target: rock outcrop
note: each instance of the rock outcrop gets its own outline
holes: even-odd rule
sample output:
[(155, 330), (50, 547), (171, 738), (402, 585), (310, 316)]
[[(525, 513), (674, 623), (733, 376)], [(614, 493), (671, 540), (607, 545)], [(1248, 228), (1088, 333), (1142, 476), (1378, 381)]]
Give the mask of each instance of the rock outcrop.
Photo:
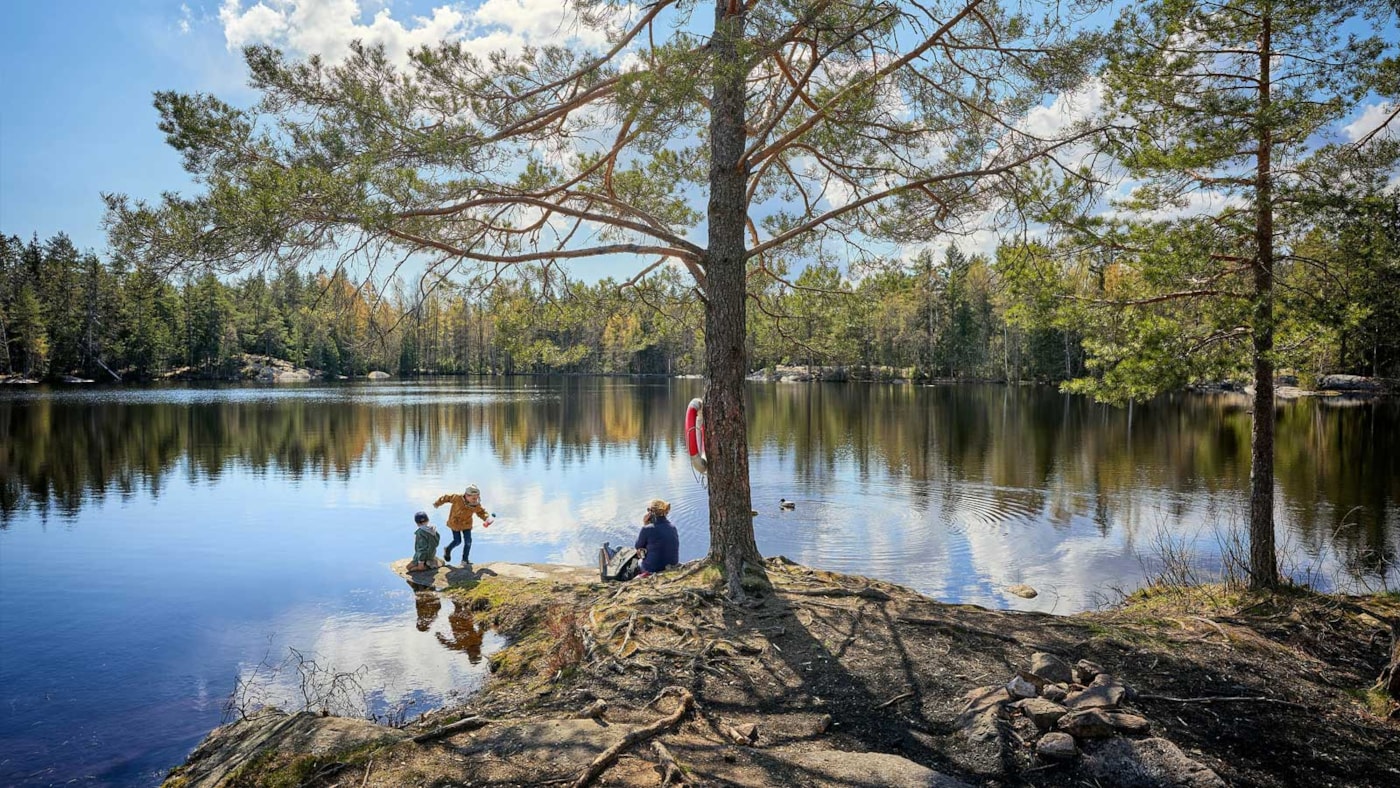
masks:
[(409, 738), (409, 734), (365, 720), (334, 716), (325, 717), (310, 713), (288, 714), (276, 709), (264, 709), (236, 722), (218, 728), (195, 749), (177, 775), (183, 788), (216, 788), (241, 766), (269, 753), (278, 752), (301, 755), (313, 755), (345, 751), (369, 744), (393, 742)]

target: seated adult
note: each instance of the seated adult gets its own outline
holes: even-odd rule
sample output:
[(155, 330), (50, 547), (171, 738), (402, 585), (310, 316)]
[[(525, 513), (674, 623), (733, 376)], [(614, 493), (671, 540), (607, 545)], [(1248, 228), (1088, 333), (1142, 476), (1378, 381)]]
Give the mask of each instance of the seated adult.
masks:
[(648, 506), (643, 519), (643, 525), (634, 546), (638, 551), (644, 551), (639, 576), (643, 577), (662, 571), (668, 567), (679, 563), (679, 539), (677, 530), (667, 518), (671, 505), (664, 500), (654, 499)]

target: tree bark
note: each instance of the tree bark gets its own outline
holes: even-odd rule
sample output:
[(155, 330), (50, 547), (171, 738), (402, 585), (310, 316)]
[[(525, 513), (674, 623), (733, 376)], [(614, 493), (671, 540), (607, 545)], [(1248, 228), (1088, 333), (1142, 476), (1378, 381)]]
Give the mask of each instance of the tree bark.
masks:
[(708, 220), (708, 247), (705, 260), (706, 280), (706, 365), (709, 378), (704, 407), (709, 484), (710, 559), (724, 567), (732, 596), (742, 596), (740, 584), (745, 560), (757, 564), (759, 555), (753, 535), (744, 390), (747, 367), (745, 347), (746, 307), (746, 272), (747, 162), (742, 160), (746, 139), (745, 74), (738, 48), (744, 32), (743, 5), (735, 0), (716, 0), (715, 30), (711, 42), (714, 67), (710, 127), (710, 153)]
[(1274, 340), (1274, 323), (1272, 302), (1274, 255), (1271, 154), (1272, 140), (1270, 124), (1271, 81), (1270, 72), (1271, 38), (1271, 16), (1263, 17), (1260, 39), (1259, 138), (1256, 178), (1256, 258), (1254, 268), (1253, 352), (1255, 387), (1252, 424), (1250, 514), (1250, 588), (1275, 588), (1279, 583), (1274, 534), (1274, 446), (1275, 422), (1273, 344)]
[(1382, 674), (1380, 685), (1393, 699), (1400, 701), (1400, 626), (1392, 625), (1392, 648), (1390, 662)]

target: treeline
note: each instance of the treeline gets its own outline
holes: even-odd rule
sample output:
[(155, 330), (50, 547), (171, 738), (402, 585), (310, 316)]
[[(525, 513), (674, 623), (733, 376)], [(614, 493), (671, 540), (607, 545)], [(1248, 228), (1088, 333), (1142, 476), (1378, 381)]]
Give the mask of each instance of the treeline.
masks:
[[(285, 266), (234, 279), (206, 272), (175, 275), (77, 250), (65, 234), (43, 241), (0, 236), (0, 374), (36, 379), (76, 376), (102, 380), (145, 380), (172, 374), (212, 378), (237, 377), (247, 354), (276, 357), (338, 377), (381, 370), (397, 374), (699, 374), (703, 372), (703, 304), (686, 274), (666, 268), (629, 287), (608, 278), (593, 284), (570, 280), (549, 267), (519, 269), (513, 278), (457, 283), (398, 279), (382, 292), (339, 271), (306, 273)], [(1013, 266), (962, 253), (954, 246), (941, 255), (921, 254), (909, 263), (867, 273), (854, 282), (832, 265), (811, 265), (791, 280), (766, 278), (749, 303), (749, 359), (754, 369), (780, 365), (843, 366), (872, 377), (1059, 382), (1085, 375), (1084, 327), (1064, 314), (1073, 277), (1057, 275), (1058, 287), (1026, 287)], [(1334, 266), (1328, 282), (1307, 281), (1308, 268), (1293, 265), (1281, 278), (1307, 301), (1284, 297), (1284, 325), (1305, 324), (1283, 359), (1306, 374), (1346, 372), (1387, 376), (1400, 371), (1400, 285), (1393, 260)], [(1310, 236), (1312, 256), (1356, 256), (1350, 233)], [(1348, 276), (1345, 297), (1329, 285)]]
[[(79, 252), (62, 233), (45, 242), (0, 236), (0, 372), (36, 379), (77, 375), (92, 378), (148, 379), (177, 371), (192, 377), (224, 377), (236, 374), (245, 353), (278, 357), (334, 375), (358, 375), (372, 370), (407, 371), (418, 366), (416, 338), (405, 328), (405, 294), (379, 294), (371, 285), (358, 285), (342, 272), (303, 274), (289, 267), (228, 281), (209, 271), (193, 276), (172, 276), (147, 266), (100, 260), (93, 252)], [(485, 307), (460, 299), (449, 304), (442, 300), (432, 302), (433, 318), (450, 327), (431, 351), (436, 371), (491, 370), (498, 361), (490, 346), (495, 331)]]
[[(685, 276), (666, 268), (630, 287), (609, 279), (592, 284), (569, 280), (547, 267), (523, 269), (514, 278), (454, 285), (397, 279), (384, 293), (339, 271), (306, 273), (285, 266), (230, 280), (209, 271), (196, 275), (174, 275), (80, 251), (61, 233), (45, 241), (0, 236), (0, 373), (27, 378), (149, 379), (167, 375), (220, 378), (237, 376), (247, 354), (276, 357), (335, 376), (381, 370), (403, 375), (481, 373), (698, 374), (703, 371), (703, 304)], [(1009, 324), (989, 261), (951, 250), (940, 258), (920, 257), (912, 267), (874, 273), (853, 284), (831, 266), (811, 266), (792, 282), (775, 281), (755, 296), (750, 312), (749, 351), (754, 368), (782, 365), (846, 366), (913, 378), (1060, 380), (1083, 372), (1079, 338), (1052, 328), (1022, 329)]]

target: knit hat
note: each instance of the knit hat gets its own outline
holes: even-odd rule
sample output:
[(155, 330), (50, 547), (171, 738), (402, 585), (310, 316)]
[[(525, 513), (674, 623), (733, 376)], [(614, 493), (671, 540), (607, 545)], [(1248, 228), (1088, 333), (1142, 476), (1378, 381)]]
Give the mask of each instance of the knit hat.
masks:
[(473, 484), (469, 484), (465, 490), (465, 495), (479, 495), (480, 491), (477, 485)]
[(426, 523), (429, 521), (429, 517), (426, 512), (422, 511), (418, 511), (414, 516), (414, 521), (417, 523)]

